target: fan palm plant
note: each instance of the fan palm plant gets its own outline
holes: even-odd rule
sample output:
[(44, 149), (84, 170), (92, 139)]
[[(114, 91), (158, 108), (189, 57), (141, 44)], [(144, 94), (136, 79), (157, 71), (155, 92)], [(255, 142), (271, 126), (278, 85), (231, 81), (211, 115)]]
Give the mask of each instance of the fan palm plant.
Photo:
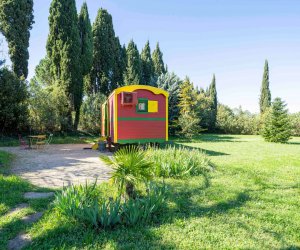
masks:
[(150, 180), (152, 176), (151, 173), (152, 162), (151, 162), (146, 159), (145, 152), (136, 146), (127, 146), (120, 149), (112, 157), (106, 156), (100, 156), (101, 159), (109, 166), (113, 169), (111, 179), (114, 183), (118, 185), (118, 189), (120, 193), (124, 192), (124, 187), (126, 193), (129, 198), (134, 198), (135, 190), (135, 186), (138, 182)]

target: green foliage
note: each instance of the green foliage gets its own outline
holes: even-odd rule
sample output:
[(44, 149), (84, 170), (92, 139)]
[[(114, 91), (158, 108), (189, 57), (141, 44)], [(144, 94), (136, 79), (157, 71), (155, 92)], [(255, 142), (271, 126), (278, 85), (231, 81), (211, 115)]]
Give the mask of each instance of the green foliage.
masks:
[(68, 126), (62, 129), (70, 129), (73, 127), (72, 114), (73, 109), (76, 113), (76, 119), (74, 128), (76, 129), (82, 98), (83, 86), (81, 64), (80, 65), (81, 56), (80, 41), (78, 23), (78, 19), (75, 0), (69, 0), (63, 1), (57, 0), (53, 0), (50, 7), (49, 24), (49, 32), (46, 49), (47, 49), (47, 54), (51, 63), (50, 64), (51, 73), (56, 83), (59, 84), (61, 89), (68, 98), (68, 112), (67, 116)]
[(295, 136), (300, 136), (300, 112), (292, 114), (290, 116), (292, 131), (292, 135)]
[(213, 75), (213, 78), (211, 83), (209, 87), (209, 96), (211, 100), (211, 108), (210, 115), (211, 113), (210, 121), (210, 125), (209, 127), (210, 131), (216, 130), (215, 129), (216, 125), (217, 113), (218, 102), (217, 97), (216, 82), (215, 75)]
[(92, 88), (94, 92), (100, 92), (106, 95), (108, 95), (111, 91), (117, 87), (117, 83), (114, 81), (114, 77), (116, 68), (116, 59), (120, 48), (119, 47), (118, 40), (116, 39), (114, 30), (113, 26), (112, 17), (107, 10), (101, 8), (98, 11), (96, 19), (93, 25), (93, 45), (94, 49), (93, 54), (92, 80), (93, 85)]
[(199, 133), (201, 131), (201, 127), (199, 125), (201, 120), (196, 110), (197, 110), (197, 93), (194, 88), (193, 83), (190, 82), (189, 78), (186, 78), (182, 84), (179, 93), (179, 103), (178, 105), (180, 109), (180, 115), (178, 120), (181, 128), (181, 134), (186, 137), (190, 138), (195, 135)]
[(90, 94), (85, 97), (83, 101), (83, 103), (81, 107), (81, 112), (80, 123), (79, 125), (81, 130), (91, 133), (95, 134), (99, 134), (100, 129), (101, 113), (101, 105), (105, 102), (106, 98), (103, 94), (99, 93), (94, 93), (96, 94)]
[(218, 130), (223, 133), (230, 134), (251, 134), (255, 135), (259, 133), (260, 119), (258, 115), (251, 114), (249, 111), (243, 111), (240, 106), (240, 108), (232, 110), (228, 106), (221, 104), (218, 105), (217, 121), (216, 125)]
[(275, 98), (272, 104), (270, 112), (267, 116), (264, 125), (262, 132), (262, 136), (264, 137), (266, 141), (280, 143), (284, 143), (288, 141), (290, 139), (291, 135), (291, 127), (290, 120), (288, 114), (288, 110), (286, 109), (286, 105), (279, 97)]
[(261, 93), (259, 101), (260, 108), (260, 112), (263, 113), (267, 110), (266, 109), (270, 107), (271, 105), (271, 93), (269, 87), (269, 71), (268, 62), (269, 61), (265, 60), (264, 70), (262, 84), (261, 89)]
[(44, 85), (36, 80), (41, 78), (37, 76), (30, 81), (29, 90), (30, 94), (29, 101), (29, 116), (30, 128), (35, 131), (45, 132), (46, 131), (58, 131), (62, 128), (67, 126), (68, 122), (67, 118), (68, 110), (68, 101), (67, 97), (59, 84), (54, 83), (50, 85)]
[(166, 72), (168, 73), (163, 74), (158, 77), (157, 84), (158, 88), (160, 88), (166, 90), (169, 94), (168, 104), (168, 108), (169, 114), (168, 112), (169, 124), (169, 134), (171, 135), (175, 135), (175, 134), (179, 129), (178, 121), (179, 113), (179, 106), (178, 108), (179, 100), (179, 94), (181, 83), (183, 82), (179, 79), (180, 78), (173, 73)]
[(127, 146), (120, 149), (111, 157), (103, 155), (99, 156), (106, 164), (112, 168), (111, 179), (118, 187), (119, 192), (123, 193), (125, 187), (125, 191), (128, 197), (135, 197), (135, 185), (140, 182), (150, 180), (152, 177), (151, 172), (152, 162), (148, 161), (146, 157), (145, 152), (140, 149), (136, 146)]
[(96, 189), (96, 181), (93, 185), (77, 186), (72, 186), (64, 189), (61, 193), (57, 193), (54, 203), (56, 211), (60, 214), (76, 220), (77, 221), (83, 223), (87, 226), (92, 226), (95, 228), (112, 228), (118, 225), (124, 225), (131, 226), (148, 222), (152, 219), (153, 215), (157, 214), (164, 204), (165, 200), (165, 186), (161, 187), (151, 184), (148, 187), (146, 197), (139, 197), (135, 199), (127, 199), (122, 202), (120, 197), (106, 199), (102, 197), (99, 197), (99, 193)]
[(82, 76), (80, 77), (81, 83), (76, 89), (76, 101), (74, 102), (75, 106), (75, 113), (74, 128), (77, 129), (78, 127), (80, 117), (80, 113), (84, 89), (86, 85), (89, 74), (91, 70), (93, 59), (93, 44), (92, 29), (89, 17), (88, 8), (86, 2), (84, 2), (81, 8), (78, 18), (78, 24), (80, 44), (80, 56), (81, 72)]
[(121, 45), (118, 37), (116, 37), (115, 40), (116, 45), (115, 62), (115, 68), (113, 78), (113, 82), (115, 83), (116, 87), (120, 87), (124, 85), (124, 76), (123, 78), (126, 68), (126, 47)]
[(136, 199), (130, 199), (124, 202), (122, 209), (123, 221), (125, 225), (132, 226), (138, 224), (144, 224), (148, 222), (152, 219), (153, 215), (158, 214), (164, 205), (166, 198), (166, 187), (164, 186), (160, 187), (151, 183), (147, 186), (147, 195), (144, 197), (140, 197)]
[(2, 68), (0, 71), (0, 123), (1, 133), (6, 132), (15, 132), (18, 130), (26, 129), (27, 125), (27, 117), (28, 119), (27, 105), (28, 93), (26, 83), (24, 80), (20, 80), (14, 73), (10, 71), (6, 68)]
[(125, 85), (140, 84), (142, 83), (142, 67), (139, 52), (136, 45), (133, 40), (130, 40), (130, 41), (127, 47), (126, 54), (127, 63), (126, 64), (126, 70), (124, 74), (124, 81)]
[(22, 76), (27, 79), (28, 71), (28, 62), (29, 56), (28, 49), (29, 45), (30, 31), (34, 22), (33, 19), (33, 0), (0, 0), (0, 32), (5, 36), (8, 43), (10, 59), (11, 59), (13, 72), (20, 78)]
[(163, 58), (163, 54), (160, 49), (159, 44), (158, 42), (156, 45), (156, 47), (152, 54), (152, 58), (154, 70), (154, 76), (156, 79), (162, 74), (166, 73), (165, 64), (164, 66)]
[(197, 149), (191, 149), (183, 147), (176, 148), (176, 147), (169, 146), (164, 149), (152, 148), (147, 149), (147, 157), (150, 161), (154, 162), (154, 166), (153, 171), (155, 176), (162, 177), (185, 178), (185, 177), (202, 175), (206, 178), (208, 173), (212, 170), (212, 165), (206, 154), (201, 151)]
[(82, 6), (78, 17), (79, 35), (80, 39), (81, 57), (80, 61), (82, 70), (82, 73), (84, 76), (90, 73), (93, 61), (93, 41), (92, 28), (89, 16), (88, 9), (86, 2), (84, 2)]
[(154, 67), (153, 62), (151, 56), (151, 51), (150, 47), (149, 40), (148, 40), (143, 49), (141, 53), (141, 57), (142, 73), (142, 84), (146, 85), (150, 85), (151, 83), (152, 78), (154, 75)]

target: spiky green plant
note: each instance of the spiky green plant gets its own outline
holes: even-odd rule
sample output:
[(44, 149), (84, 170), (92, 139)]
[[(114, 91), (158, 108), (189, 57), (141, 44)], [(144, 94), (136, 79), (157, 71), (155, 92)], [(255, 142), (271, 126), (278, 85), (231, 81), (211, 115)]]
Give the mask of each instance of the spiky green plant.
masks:
[(152, 169), (155, 176), (164, 177), (182, 178), (192, 176), (197, 176), (202, 175), (207, 178), (207, 175), (213, 168), (212, 164), (207, 156), (202, 151), (195, 149), (190, 149), (182, 147), (169, 146), (164, 149), (154, 148), (149, 147), (146, 153), (148, 159), (152, 161), (154, 165)]
[(151, 173), (152, 162), (148, 161), (146, 158), (145, 152), (136, 146), (127, 146), (117, 151), (114, 156), (111, 157), (102, 155), (100, 157), (105, 163), (113, 169), (111, 179), (118, 187), (119, 192), (123, 193), (125, 188), (125, 192), (129, 198), (134, 198), (135, 194), (135, 186), (138, 182), (150, 180), (152, 176)]

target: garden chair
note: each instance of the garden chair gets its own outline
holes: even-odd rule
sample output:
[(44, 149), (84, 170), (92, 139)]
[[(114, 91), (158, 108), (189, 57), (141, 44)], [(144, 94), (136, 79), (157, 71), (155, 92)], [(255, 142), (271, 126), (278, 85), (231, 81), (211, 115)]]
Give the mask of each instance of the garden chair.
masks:
[(50, 144), (52, 140), (53, 136), (53, 134), (50, 134), (47, 140), (42, 141), (38, 141), (36, 144), (38, 149), (39, 147), (40, 146), (44, 146), (42, 147), (47, 148)]
[(20, 148), (23, 149), (30, 149), (30, 147), (19, 133), (18, 138), (19, 136)]

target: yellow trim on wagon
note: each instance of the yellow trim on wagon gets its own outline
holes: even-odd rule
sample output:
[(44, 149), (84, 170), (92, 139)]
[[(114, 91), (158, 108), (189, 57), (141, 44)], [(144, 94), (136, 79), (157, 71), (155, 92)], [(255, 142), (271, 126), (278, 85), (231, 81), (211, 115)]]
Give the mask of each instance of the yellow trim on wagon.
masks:
[(132, 92), (138, 89), (141, 89), (148, 90), (154, 93), (155, 94), (162, 94), (167, 97), (169, 96), (169, 93), (166, 91), (159, 88), (154, 87), (146, 85), (127, 85), (129, 86), (124, 86), (116, 89), (112, 92), (110, 96), (114, 94), (118, 94), (122, 92)]
[(118, 110), (117, 97), (117, 93), (114, 97), (114, 143), (117, 143), (118, 139), (118, 118), (117, 114)]

